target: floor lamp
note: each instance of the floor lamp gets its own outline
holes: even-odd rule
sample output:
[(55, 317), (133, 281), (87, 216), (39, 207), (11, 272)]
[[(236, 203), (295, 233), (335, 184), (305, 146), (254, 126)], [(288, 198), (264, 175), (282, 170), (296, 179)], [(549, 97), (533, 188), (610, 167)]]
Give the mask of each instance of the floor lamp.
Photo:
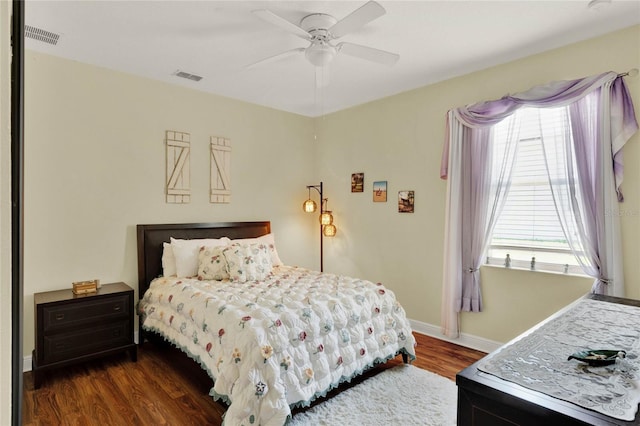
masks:
[(308, 193), (309, 191), (308, 198), (303, 204), (303, 210), (308, 213), (314, 213), (317, 209), (317, 204), (311, 198), (311, 188), (318, 192), (320, 199), (320, 213), (319, 217), (320, 227), (320, 271), (323, 272), (323, 241), (324, 237), (331, 237), (335, 236), (337, 230), (333, 222), (333, 217), (330, 210), (329, 212), (327, 209), (328, 198), (324, 198), (323, 189), (323, 183), (321, 182), (317, 185), (307, 185)]

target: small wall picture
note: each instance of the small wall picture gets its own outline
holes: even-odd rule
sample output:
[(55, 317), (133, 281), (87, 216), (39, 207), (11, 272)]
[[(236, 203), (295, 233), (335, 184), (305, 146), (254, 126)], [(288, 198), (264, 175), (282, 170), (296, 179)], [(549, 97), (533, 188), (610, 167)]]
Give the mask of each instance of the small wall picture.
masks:
[(403, 191), (398, 191), (398, 212), (403, 213), (414, 213), (414, 190), (407, 190)]
[(351, 177), (351, 192), (363, 192), (364, 190), (364, 173), (353, 173)]
[(387, 181), (375, 181), (373, 184), (373, 201), (376, 202), (386, 202), (387, 200)]

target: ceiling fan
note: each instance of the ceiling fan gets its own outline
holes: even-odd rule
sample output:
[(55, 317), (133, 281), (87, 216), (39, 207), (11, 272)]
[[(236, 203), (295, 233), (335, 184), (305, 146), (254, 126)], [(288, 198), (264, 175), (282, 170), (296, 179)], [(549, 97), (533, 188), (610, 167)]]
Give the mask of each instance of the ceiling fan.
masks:
[(248, 68), (284, 59), (288, 57), (304, 53), (307, 60), (316, 67), (323, 67), (329, 64), (338, 53), (352, 56), (386, 65), (394, 65), (398, 60), (400, 55), (393, 53), (344, 41), (334, 45), (332, 41), (338, 39), (349, 33), (357, 30), (368, 23), (386, 13), (385, 9), (378, 3), (374, 1), (370, 1), (339, 21), (331, 15), (320, 13), (314, 13), (306, 16), (301, 20), (299, 25), (294, 24), (269, 10), (264, 9), (252, 11), (254, 14), (265, 21), (308, 41), (309, 46), (289, 50), (263, 59), (249, 65)]

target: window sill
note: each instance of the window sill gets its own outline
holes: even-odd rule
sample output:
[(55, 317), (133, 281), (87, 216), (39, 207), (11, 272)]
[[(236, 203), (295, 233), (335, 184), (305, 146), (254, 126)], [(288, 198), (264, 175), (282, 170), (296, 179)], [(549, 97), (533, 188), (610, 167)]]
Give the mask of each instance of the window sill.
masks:
[(558, 276), (576, 277), (583, 278), (592, 278), (587, 275), (583, 274), (570, 273), (566, 273), (554, 271), (544, 270), (537, 269), (533, 270), (526, 268), (510, 266), (512, 267), (506, 267), (501, 265), (491, 264), (485, 264), (480, 267), (482, 268), (487, 268), (508, 270), (523, 271), (534, 273), (540, 273), (553, 275)]

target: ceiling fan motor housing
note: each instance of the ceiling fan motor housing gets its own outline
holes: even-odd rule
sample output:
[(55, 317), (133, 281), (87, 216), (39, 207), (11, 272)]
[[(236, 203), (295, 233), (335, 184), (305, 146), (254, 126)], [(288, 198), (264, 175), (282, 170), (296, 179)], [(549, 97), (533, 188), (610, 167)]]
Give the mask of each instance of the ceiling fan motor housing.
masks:
[(309, 33), (313, 36), (319, 35), (317, 36), (323, 35), (328, 38), (329, 29), (337, 23), (337, 19), (330, 15), (326, 14), (319, 13), (315, 13), (306, 16), (301, 20), (300, 27)]

